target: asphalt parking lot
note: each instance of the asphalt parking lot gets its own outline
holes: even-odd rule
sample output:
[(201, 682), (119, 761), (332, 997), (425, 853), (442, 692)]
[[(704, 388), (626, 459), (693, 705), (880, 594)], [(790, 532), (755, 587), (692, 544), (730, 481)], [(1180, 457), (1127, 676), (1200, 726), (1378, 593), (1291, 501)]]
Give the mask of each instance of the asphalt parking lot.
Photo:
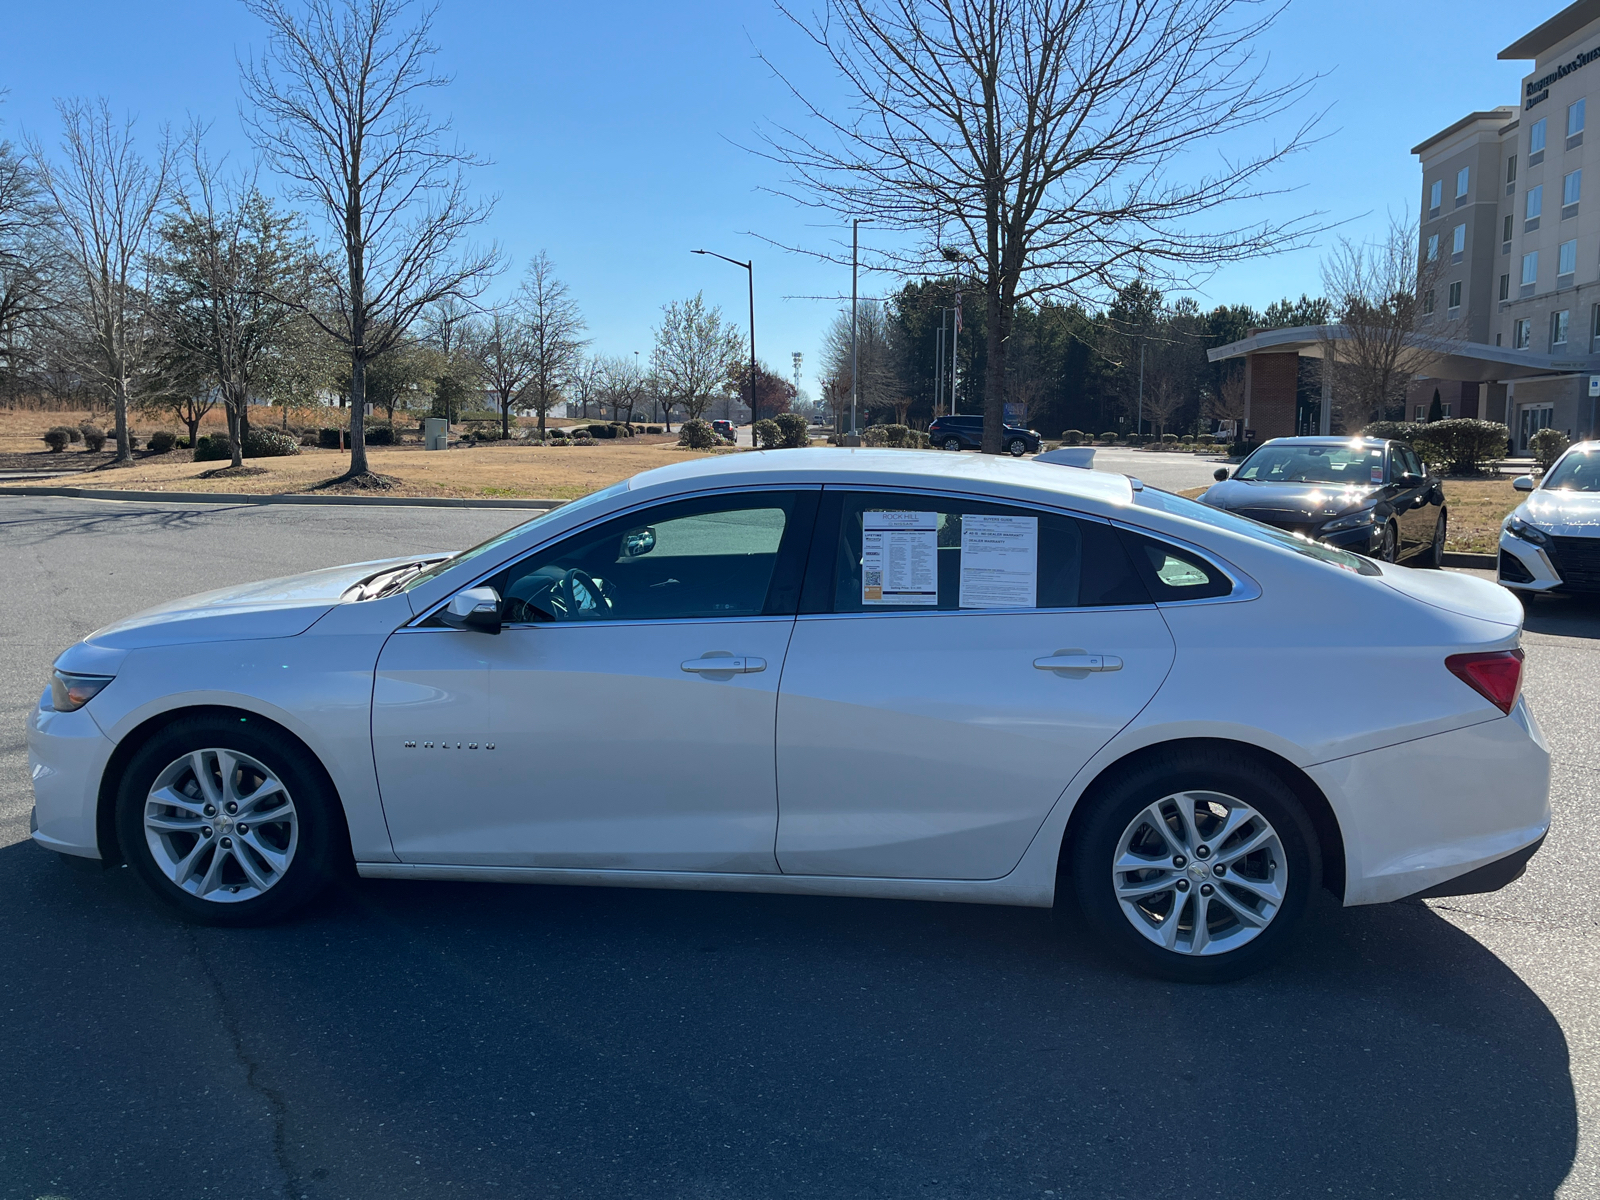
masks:
[[(1592, 814), (1600, 753), (1600, 605), (1556, 600), (1529, 615), (1527, 692), (1555, 750), (1554, 831), (1524, 879), (1494, 895), (1350, 910), (1322, 903), (1301, 948), (1272, 972), (1221, 988), (1184, 988), (1134, 977), (1041, 911), (897, 902), (596, 889), (354, 882), (290, 925), (243, 932), (184, 927), (147, 902), (126, 871), (75, 873), (29, 843), (24, 721), (57, 651), (103, 622), (170, 596), (337, 562), (472, 543), (512, 523), (507, 511), (183, 505), (2, 498), (0, 511), (0, 1199), (54, 1197), (923, 1197), (1589, 1197), (1600, 1195), (1600, 858)], [(603, 741), (559, 753), (607, 753)]]

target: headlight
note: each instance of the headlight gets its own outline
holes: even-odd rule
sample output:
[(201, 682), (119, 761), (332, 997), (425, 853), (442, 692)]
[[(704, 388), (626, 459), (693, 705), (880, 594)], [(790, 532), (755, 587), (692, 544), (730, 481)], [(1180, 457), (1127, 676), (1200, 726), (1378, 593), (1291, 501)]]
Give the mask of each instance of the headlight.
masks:
[(1550, 544), (1549, 536), (1542, 530), (1532, 525), (1521, 518), (1514, 516), (1510, 516), (1505, 523), (1504, 529), (1513, 536), (1539, 546), (1547, 548)]
[(1331, 533), (1355, 528), (1365, 525), (1370, 525), (1374, 520), (1374, 511), (1371, 507), (1329, 522), (1322, 527), (1322, 533)]
[(51, 703), (55, 711), (64, 712), (74, 711), (84, 706), (108, 684), (113, 680), (112, 676), (72, 674), (54, 670), (51, 679)]

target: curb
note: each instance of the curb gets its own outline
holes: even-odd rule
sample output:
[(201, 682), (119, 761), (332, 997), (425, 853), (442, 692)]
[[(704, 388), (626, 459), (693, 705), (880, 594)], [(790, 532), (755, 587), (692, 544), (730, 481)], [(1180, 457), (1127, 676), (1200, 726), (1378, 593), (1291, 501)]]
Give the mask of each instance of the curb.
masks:
[(1486, 554), (1444, 551), (1441, 557), (1441, 564), (1445, 567), (1488, 569), (1497, 569), (1498, 559), (1495, 554)]
[(238, 504), (348, 505), (390, 507), (471, 508), (493, 508), (549, 511), (567, 502), (563, 500), (436, 497), (370, 497), (342, 495), (319, 496), (301, 493), (277, 494), (255, 494), (116, 490), (67, 487), (7, 487), (0, 484), (0, 495), (59, 497), (100, 500), (183, 503)]

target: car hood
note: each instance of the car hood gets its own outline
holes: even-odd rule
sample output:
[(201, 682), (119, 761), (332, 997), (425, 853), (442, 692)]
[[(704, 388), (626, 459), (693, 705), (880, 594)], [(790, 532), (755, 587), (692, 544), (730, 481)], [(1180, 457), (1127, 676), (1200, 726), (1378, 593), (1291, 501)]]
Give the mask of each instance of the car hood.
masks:
[(1486, 579), (1458, 572), (1404, 567), (1391, 564), (1381, 564), (1381, 578), (1384, 583), (1395, 590), (1422, 602), (1451, 613), (1520, 628), (1524, 617), (1523, 605), (1512, 592)]
[(180, 598), (145, 610), (97, 630), (84, 639), (87, 646), (123, 650), (184, 643), (288, 637), (302, 633), (333, 607), (352, 586), (389, 568), (417, 560), (420, 555), (352, 564), (226, 588)]
[(1516, 509), (1514, 514), (1543, 530), (1558, 536), (1577, 536), (1600, 537), (1600, 493), (1540, 489), (1535, 491)]
[(1382, 489), (1369, 486), (1352, 486), (1274, 483), (1234, 480), (1230, 479), (1213, 484), (1202, 496), (1204, 503), (1265, 521), (1285, 520), (1316, 521), (1329, 519), (1372, 503)]

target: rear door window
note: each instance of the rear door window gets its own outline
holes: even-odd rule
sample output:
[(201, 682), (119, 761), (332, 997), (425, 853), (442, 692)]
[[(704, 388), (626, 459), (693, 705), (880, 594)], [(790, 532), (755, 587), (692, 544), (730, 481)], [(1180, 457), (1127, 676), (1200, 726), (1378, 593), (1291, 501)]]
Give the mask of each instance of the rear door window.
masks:
[(828, 492), (825, 497), (808, 574), (802, 611), (844, 613), (1074, 608), (1150, 603), (1150, 596), (1115, 531), (1105, 523), (1042, 510), (927, 494)]

